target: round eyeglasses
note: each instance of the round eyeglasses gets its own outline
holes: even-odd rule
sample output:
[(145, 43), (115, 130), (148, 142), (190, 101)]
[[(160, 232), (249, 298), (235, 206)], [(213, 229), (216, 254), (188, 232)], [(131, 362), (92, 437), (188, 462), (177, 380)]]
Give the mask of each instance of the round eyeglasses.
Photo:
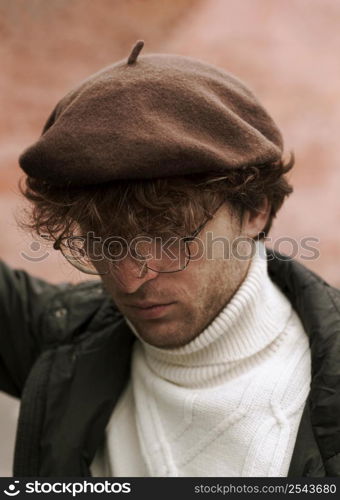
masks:
[(83, 273), (94, 275), (116, 274), (120, 268), (119, 263), (128, 256), (130, 269), (138, 270), (138, 278), (144, 277), (148, 269), (158, 273), (172, 273), (184, 270), (188, 265), (191, 259), (190, 244), (197, 237), (209, 220), (211, 220), (224, 201), (205, 219), (205, 221), (186, 237), (180, 237), (174, 236), (165, 241), (160, 238), (135, 238), (133, 246), (126, 245), (118, 238), (109, 238), (103, 242), (99, 237), (94, 237), (89, 234), (85, 237), (79, 236), (72, 236), (59, 238), (53, 243), (53, 248), (60, 251), (68, 262)]

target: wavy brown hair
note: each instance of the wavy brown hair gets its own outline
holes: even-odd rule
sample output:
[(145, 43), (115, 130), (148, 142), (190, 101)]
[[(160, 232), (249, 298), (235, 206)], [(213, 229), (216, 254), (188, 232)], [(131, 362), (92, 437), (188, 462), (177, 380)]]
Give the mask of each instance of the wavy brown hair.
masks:
[(19, 190), (31, 204), (17, 220), (20, 227), (38, 234), (43, 234), (53, 241), (59, 238), (75, 235), (83, 235), (89, 230), (102, 237), (119, 236), (128, 240), (138, 235), (163, 236), (176, 234), (182, 236), (188, 235), (225, 199), (241, 221), (244, 211), (248, 210), (253, 214), (258, 213), (267, 197), (270, 205), (270, 216), (264, 229), (256, 239), (261, 239), (269, 233), (273, 220), (285, 199), (293, 190), (284, 175), (294, 166), (294, 157), (291, 153), (287, 161), (281, 160), (274, 163), (251, 166), (231, 170), (223, 174), (219, 173), (199, 174), (140, 180), (120, 180), (105, 184), (76, 188), (61, 188), (29, 176), (19, 181)]

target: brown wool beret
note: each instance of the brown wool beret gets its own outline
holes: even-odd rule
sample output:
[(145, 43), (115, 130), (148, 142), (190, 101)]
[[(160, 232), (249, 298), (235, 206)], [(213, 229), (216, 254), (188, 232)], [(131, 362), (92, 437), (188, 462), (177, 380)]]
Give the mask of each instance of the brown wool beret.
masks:
[(138, 56), (144, 42), (140, 41), (136, 44), (127, 60), (122, 60), (101, 70), (84, 81), (59, 101), (46, 123), (39, 139), (22, 153), (19, 159), (20, 166), (30, 176), (42, 179), (56, 185), (72, 185), (77, 186), (102, 183), (118, 179), (140, 179), (199, 173), (220, 173), (242, 166), (262, 164), (275, 161), (281, 157), (283, 145), (280, 131), (253, 94), (241, 81), (224, 71), (204, 62), (188, 57), (169, 54), (150, 54)]

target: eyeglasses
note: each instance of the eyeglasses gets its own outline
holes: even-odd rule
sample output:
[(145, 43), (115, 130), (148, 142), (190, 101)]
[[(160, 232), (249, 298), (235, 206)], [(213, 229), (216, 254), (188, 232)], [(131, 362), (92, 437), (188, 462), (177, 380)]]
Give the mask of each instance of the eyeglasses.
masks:
[[(144, 248), (144, 252), (137, 251), (132, 247), (123, 247), (120, 241), (116, 239), (109, 239), (102, 245), (99, 253), (95, 251), (95, 244), (99, 242), (100, 238), (88, 236), (85, 238), (81, 236), (75, 236), (59, 238), (54, 242), (53, 247), (56, 250), (60, 250), (65, 259), (73, 266), (84, 273), (92, 275), (102, 275), (119, 272), (119, 261), (124, 260), (127, 254), (127, 249), (131, 259), (129, 259), (131, 265), (139, 271), (139, 278), (143, 277), (146, 273), (147, 269), (160, 273), (172, 273), (184, 270), (188, 265), (191, 259), (190, 244), (198, 235), (202, 230), (209, 220), (213, 218), (215, 214), (225, 201), (223, 201), (218, 206), (213, 213), (209, 215), (203, 223), (199, 226), (189, 235), (185, 237), (172, 237), (164, 243), (160, 238), (153, 239), (149, 238), (145, 238), (137, 239), (137, 246)], [(150, 265), (148, 261), (152, 262)], [(124, 255), (121, 254), (125, 251)], [(147, 257), (144, 256), (148, 253)]]

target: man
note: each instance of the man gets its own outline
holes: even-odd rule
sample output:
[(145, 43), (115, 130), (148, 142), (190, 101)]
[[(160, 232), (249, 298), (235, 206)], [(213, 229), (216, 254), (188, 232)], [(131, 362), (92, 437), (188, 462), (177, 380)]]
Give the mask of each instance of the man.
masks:
[(2, 264), (0, 278), (0, 311), (1, 327), (0, 388), (22, 400), (16, 441), (14, 474), (20, 476), (309, 476), (340, 476), (340, 378), (338, 373), (340, 316), (340, 293), (297, 262), (264, 247), (264, 240), (279, 209), (292, 188), (284, 177), (294, 162), (284, 163), (281, 133), (253, 94), (238, 79), (206, 63), (186, 57), (162, 54), (139, 55), (144, 42), (137, 42), (129, 57), (88, 78), (61, 100), (48, 119), (40, 139), (21, 155), (20, 164), (27, 175), (22, 192), (34, 205), (29, 219), (21, 224), (52, 240), (71, 264), (98, 279), (76, 285), (66, 284), (53, 285)]

